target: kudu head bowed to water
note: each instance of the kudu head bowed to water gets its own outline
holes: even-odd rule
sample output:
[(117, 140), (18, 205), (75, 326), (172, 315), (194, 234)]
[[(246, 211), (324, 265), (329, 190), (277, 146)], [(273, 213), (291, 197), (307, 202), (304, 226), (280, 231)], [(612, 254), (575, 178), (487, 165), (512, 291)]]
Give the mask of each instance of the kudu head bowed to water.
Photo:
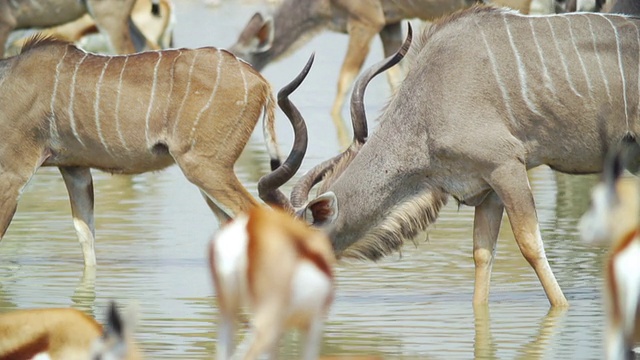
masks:
[[(278, 93), (278, 103), (291, 122), (294, 128), (295, 140), (291, 153), (281, 167), (260, 179), (258, 186), (260, 196), (266, 203), (283, 208), (290, 212), (295, 212), (297, 216), (310, 220), (302, 207), (307, 200), (312, 187), (321, 181), (327, 181), (337, 178), (355, 156), (367, 139), (368, 133), (363, 97), (366, 86), (374, 77), (395, 65), (405, 56), (409, 49), (412, 39), (412, 29), (409, 23), (408, 34), (401, 48), (392, 56), (374, 65), (359, 77), (355, 84), (352, 95), (351, 108), (352, 122), (354, 133), (352, 144), (342, 153), (317, 165), (306, 173), (293, 188), (290, 201), (278, 188), (293, 177), (299, 168), (305, 155), (308, 139), (304, 120), (295, 106), (289, 101), (288, 97), (300, 84), (306, 76), (313, 60), (313, 55), (300, 75)], [(329, 219), (334, 214), (327, 211), (331, 203), (335, 198), (330, 194), (317, 200), (313, 205), (306, 207), (325, 216), (321, 221), (319, 215), (310, 223), (317, 225)]]

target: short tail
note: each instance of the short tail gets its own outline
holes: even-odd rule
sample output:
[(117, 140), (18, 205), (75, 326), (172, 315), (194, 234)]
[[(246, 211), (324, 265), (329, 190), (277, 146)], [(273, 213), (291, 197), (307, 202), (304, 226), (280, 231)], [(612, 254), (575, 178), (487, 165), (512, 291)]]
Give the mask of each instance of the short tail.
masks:
[(152, 4), (151, 11), (152, 15), (157, 16), (155, 17), (160, 17), (160, 0), (152, 0)]
[(269, 89), (263, 115), (263, 133), (265, 140), (267, 149), (270, 159), (270, 166), (272, 171), (281, 166), (281, 152), (277, 143), (275, 128), (275, 106), (276, 102), (271, 90)]

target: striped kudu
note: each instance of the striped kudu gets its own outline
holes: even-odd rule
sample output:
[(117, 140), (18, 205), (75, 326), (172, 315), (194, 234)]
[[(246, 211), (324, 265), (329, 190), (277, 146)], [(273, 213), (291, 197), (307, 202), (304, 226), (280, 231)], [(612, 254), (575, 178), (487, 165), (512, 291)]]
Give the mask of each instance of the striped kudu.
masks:
[(210, 47), (197, 49), (178, 49), (140, 53), (128, 56), (104, 56), (87, 53), (70, 44), (46, 38), (35, 38), (16, 56), (0, 61), (0, 103), (3, 110), (0, 119), (0, 239), (5, 233), (15, 211), (20, 192), (40, 166), (58, 166), (69, 192), (75, 227), (84, 252), (85, 266), (95, 265), (94, 240), (93, 189), (90, 167), (114, 173), (135, 174), (162, 169), (176, 162), (190, 182), (198, 186), (216, 215), (221, 221), (259, 204), (240, 183), (234, 172), (233, 166), (246, 144), (260, 116), (264, 112), (264, 132), (273, 167), (280, 165), (274, 129), (275, 105), (270, 85), (256, 70), (230, 53)]
[[(325, 29), (348, 34), (349, 40), (347, 51), (340, 70), (336, 96), (330, 113), (335, 117), (339, 117), (347, 93), (363, 64), (368, 53), (372, 39), (378, 34), (381, 38), (385, 56), (391, 56), (401, 45), (403, 40), (401, 21), (405, 19), (418, 18), (428, 22), (485, 0), (309, 0), (285, 0), (277, 9), (272, 17), (265, 18), (259, 13), (254, 14), (240, 34), (238, 40), (230, 47), (230, 51), (252, 64), (256, 69), (261, 70), (268, 64), (289, 53), (319, 31)], [(513, 7), (526, 14), (529, 10), (532, 0), (486, 0), (497, 5)], [(402, 79), (401, 71), (396, 67), (388, 71), (390, 85), (395, 89)]]
[[(98, 28), (105, 33), (115, 53), (124, 54), (142, 50), (142, 47), (135, 47), (134, 41), (140, 39), (144, 45), (140, 32), (130, 18), (130, 14), (136, 0), (0, 0), (0, 58), (4, 56), (5, 45), (11, 31), (20, 29), (52, 27), (73, 21), (88, 13), (93, 17)], [(156, 5), (157, 0), (153, 0)]]
[[(475, 269), (474, 305), (488, 303), (491, 270), (494, 260), (498, 233), (505, 209), (522, 254), (535, 271), (552, 306), (565, 306), (567, 302), (547, 260), (542, 240), (527, 170), (545, 164), (558, 171), (573, 174), (600, 173), (606, 149), (626, 138), (629, 150), (636, 155), (629, 167), (637, 168), (640, 162), (637, 137), (640, 132), (640, 20), (631, 17), (593, 13), (580, 13), (540, 16), (525, 16), (508, 10), (477, 6), (442, 20), (423, 35), (422, 43), (414, 47), (415, 58), (406, 78), (380, 117), (378, 129), (368, 141), (362, 98), (363, 85), (356, 83), (352, 103), (354, 118), (354, 143), (344, 154), (320, 164), (302, 177), (292, 191), (290, 203), (283, 195), (269, 200), (294, 209), (310, 222), (326, 228), (337, 253), (375, 259), (399, 249), (405, 239), (413, 238), (435, 220), (440, 209), (451, 195), (460, 203), (475, 207), (473, 234)], [(307, 203), (311, 186), (323, 180), (319, 197)]]
[(640, 338), (640, 190), (640, 181), (636, 178), (627, 178), (622, 176), (624, 154), (613, 154), (607, 158), (603, 174), (603, 181), (593, 188), (590, 209), (582, 216), (579, 227), (583, 240), (590, 243), (607, 244), (611, 249), (604, 266), (604, 296), (607, 319), (605, 335), (606, 360), (634, 359), (633, 349), (635, 344)]

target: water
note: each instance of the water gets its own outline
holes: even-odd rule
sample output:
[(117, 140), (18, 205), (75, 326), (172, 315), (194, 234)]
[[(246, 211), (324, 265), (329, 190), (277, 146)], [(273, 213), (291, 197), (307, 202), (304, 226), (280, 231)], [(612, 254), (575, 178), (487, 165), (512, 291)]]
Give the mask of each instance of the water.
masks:
[[(518, 250), (506, 219), (500, 234), (489, 309), (474, 314), (471, 304), (474, 276), (471, 233), (473, 209), (450, 202), (426, 237), (380, 262), (340, 263), (337, 269), (338, 293), (327, 321), (322, 355), (349, 355), (378, 354), (390, 359), (601, 359), (604, 319), (600, 290), (605, 249), (581, 244), (576, 231), (577, 221), (588, 205), (588, 191), (597, 179), (593, 176), (566, 176), (541, 167), (530, 172), (543, 237), (550, 263), (571, 305), (567, 311), (550, 311), (546, 297), (535, 275)], [(205, 258), (206, 243), (218, 225), (194, 186), (189, 183), (175, 166), (164, 171), (131, 177), (114, 176), (94, 171), (96, 198), (97, 272), (84, 274), (82, 254), (72, 225), (67, 193), (57, 169), (41, 168), (25, 190), (16, 215), (0, 247), (0, 312), (29, 307), (76, 307), (102, 319), (108, 302), (114, 298), (124, 305), (135, 304), (139, 311), (137, 338), (149, 359), (208, 359), (215, 353), (216, 307)], [(346, 36), (325, 32), (298, 50), (294, 55), (265, 68), (264, 75), (278, 90), (300, 70), (311, 52), (316, 50), (316, 62), (308, 78), (292, 98), (306, 117), (311, 141), (302, 172), (341, 150), (335, 128), (328, 114), (335, 92), (337, 76), (347, 42)], [(260, 2), (225, 1), (217, 8), (205, 7), (200, 0), (177, 0), (176, 46), (193, 47), (209, 45), (229, 46), (254, 11), (267, 8)], [(260, 131), (256, 131), (236, 168), (242, 183), (257, 197), (256, 182), (269, 168)], [(373, 80), (366, 98), (371, 127), (375, 129), (374, 116), (390, 96), (385, 78)], [(284, 116), (279, 112), (277, 129), (282, 147), (288, 152), (293, 134)], [(298, 337), (288, 334), (283, 345), (283, 358), (295, 357)], [(381, 58), (381, 46), (376, 40), (366, 66)]]

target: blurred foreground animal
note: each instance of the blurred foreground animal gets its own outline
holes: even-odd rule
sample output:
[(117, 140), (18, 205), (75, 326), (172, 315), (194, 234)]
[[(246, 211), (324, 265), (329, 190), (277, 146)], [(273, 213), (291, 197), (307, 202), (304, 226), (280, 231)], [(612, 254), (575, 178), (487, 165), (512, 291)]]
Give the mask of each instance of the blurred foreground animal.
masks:
[(619, 360), (634, 359), (633, 350), (634, 344), (640, 339), (640, 181), (636, 178), (622, 178), (623, 162), (621, 156), (618, 154), (609, 158), (603, 173), (603, 181), (594, 188), (590, 208), (582, 217), (579, 227), (583, 239), (590, 243), (610, 244), (610, 253), (605, 264), (604, 291), (607, 318), (606, 337), (606, 360)]
[[(577, 13), (541, 16), (525, 16), (508, 10), (477, 6), (441, 20), (432, 26), (414, 48), (413, 64), (397, 92), (381, 114), (376, 132), (369, 140), (362, 95), (369, 77), (364, 75), (354, 87), (351, 112), (354, 126), (354, 142), (345, 152), (314, 167), (301, 177), (293, 188), (290, 200), (283, 195), (269, 201), (302, 215), (308, 222), (327, 230), (337, 255), (376, 259), (400, 249), (406, 239), (413, 239), (433, 222), (450, 195), (460, 203), (475, 207), (473, 234), (475, 273), (474, 304), (488, 304), (491, 272), (495, 256), (498, 234), (505, 209), (519, 249), (537, 275), (552, 306), (567, 306), (567, 301), (551, 269), (544, 248), (527, 170), (545, 164), (555, 170), (571, 174), (597, 173), (602, 171), (603, 155), (609, 147), (627, 137), (626, 150), (633, 154), (629, 168), (640, 168), (639, 67), (637, 32), (640, 20), (633, 17), (593, 13)], [(311, 189), (320, 182), (318, 196), (308, 202)]]
[[(369, 51), (371, 42), (376, 35), (380, 35), (385, 56), (390, 56), (402, 45), (403, 37), (401, 23), (403, 19), (418, 18), (429, 22), (467, 7), (483, 0), (297, 0), (286, 0), (277, 8), (272, 18), (263, 16), (259, 13), (254, 14), (240, 34), (236, 43), (230, 47), (230, 51), (252, 64), (256, 69), (261, 70), (269, 63), (289, 54), (312, 36), (325, 29), (348, 34), (349, 40), (347, 51), (340, 70), (336, 96), (330, 113), (335, 117), (340, 114), (346, 96), (354, 80), (359, 73)], [(497, 5), (514, 7), (527, 14), (531, 0), (494, 0)], [(401, 83), (403, 77), (398, 66), (388, 71), (389, 81), (394, 89)]]
[[(210, 266), (220, 313), (217, 352), (218, 359), (229, 359), (237, 352), (243, 352), (241, 359), (254, 359), (263, 354), (270, 354), (272, 358), (277, 358), (278, 343), (284, 331), (295, 326), (306, 334), (302, 357), (306, 360), (317, 360), (320, 349), (324, 319), (333, 299), (334, 289), (333, 267), (335, 260), (329, 239), (321, 231), (311, 228), (303, 222), (280, 210), (259, 206), (236, 218), (221, 229), (210, 242), (209, 249)], [(294, 126), (295, 140), (292, 150), (282, 166), (265, 176), (270, 182), (283, 183), (298, 170), (299, 162), (306, 152), (307, 138), (306, 127), (298, 111), (287, 97), (302, 83), (314, 61), (312, 56), (302, 72), (278, 93), (278, 103)], [(239, 351), (235, 350), (234, 336), (238, 314), (243, 307), (248, 307), (252, 315), (252, 333), (240, 347)]]
[[(113, 303), (110, 308), (104, 329), (97, 321), (79, 310), (68, 308), (18, 310), (0, 314), (0, 359), (11, 360), (43, 359), (62, 360), (92, 360), (96, 359), (129, 360), (139, 359), (140, 355), (127, 326), (130, 326), (119, 313)], [(95, 357), (106, 353), (116, 354), (116, 357)]]
[(234, 173), (234, 164), (244, 148), (262, 112), (265, 135), (273, 167), (280, 165), (274, 127), (275, 103), (270, 85), (257, 71), (228, 52), (211, 47), (196, 49), (179, 49), (139, 53), (126, 56), (104, 56), (87, 53), (70, 44), (46, 38), (34, 38), (25, 47), (20, 55), (0, 61), (0, 103), (3, 110), (0, 118), (0, 240), (5, 233), (16, 210), (18, 199), (24, 187), (40, 166), (55, 166), (60, 169), (70, 196), (74, 225), (83, 249), (85, 266), (95, 266), (92, 167), (113, 173), (134, 174), (163, 169), (176, 162), (190, 182), (198, 186), (210, 207), (221, 221), (260, 204), (241, 184)]
[(263, 354), (271, 354), (270, 358), (277, 359), (278, 343), (284, 331), (295, 326), (305, 333), (305, 341), (301, 359), (316, 360), (319, 354), (324, 320), (333, 299), (334, 285), (332, 265), (334, 260), (330, 242), (323, 233), (279, 210), (262, 207), (256, 207), (225, 226), (210, 243), (210, 262), (220, 314), (220, 325), (218, 331), (218, 359), (229, 359), (235, 353), (234, 338), (237, 318), (242, 307), (250, 308), (252, 330), (245, 343), (239, 347), (246, 352), (241, 359), (256, 359)]
[[(0, 0), (0, 58), (4, 56), (5, 45), (11, 31), (20, 29), (39, 28), (45, 28), (59, 25), (73, 21), (87, 14), (91, 15), (99, 29), (105, 33), (115, 53), (124, 54), (142, 50), (141, 46), (136, 49), (132, 36), (139, 37), (140, 32), (132, 21), (130, 15), (136, 0), (65, 0), (31, 1)], [(157, 0), (152, 0), (157, 11)], [(149, 13), (154, 9), (148, 8)]]
[[(153, 0), (137, 0), (131, 12), (131, 19), (143, 36), (140, 40), (134, 35), (133, 39), (137, 50), (158, 50), (172, 47), (173, 30), (175, 22), (174, 6), (170, 0), (158, 0), (157, 13), (150, 11), (154, 5)], [(95, 21), (89, 14), (85, 15), (74, 21), (50, 28), (39, 30), (40, 34), (58, 39), (76, 43), (84, 49), (94, 52), (108, 52), (108, 37), (98, 35), (98, 28)], [(20, 49), (30, 37), (22, 37), (12, 43), (12, 48)], [(96, 36), (88, 36), (95, 34), (103, 41), (90, 41)]]

